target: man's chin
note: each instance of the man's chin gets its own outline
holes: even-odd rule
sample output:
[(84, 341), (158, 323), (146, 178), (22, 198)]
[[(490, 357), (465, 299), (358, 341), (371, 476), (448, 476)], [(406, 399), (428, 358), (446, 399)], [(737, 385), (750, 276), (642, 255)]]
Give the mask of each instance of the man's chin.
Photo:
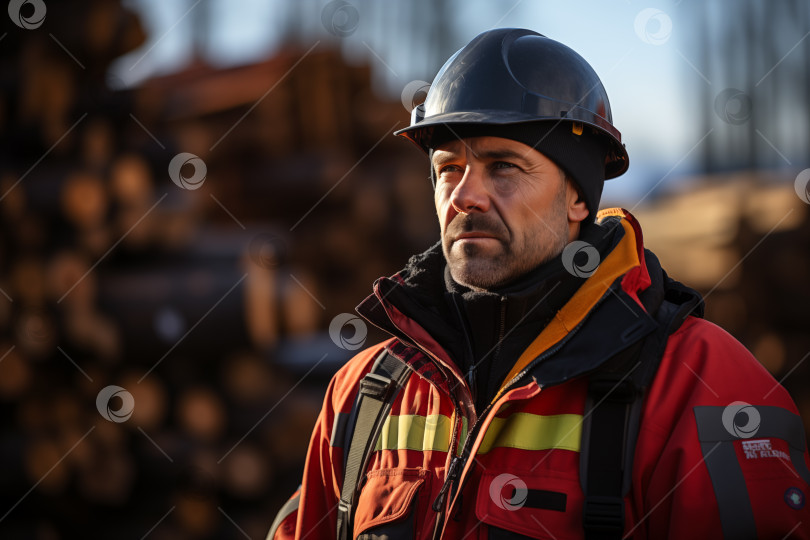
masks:
[(458, 283), (469, 288), (479, 290), (488, 290), (493, 289), (505, 282), (507, 278), (503, 273), (503, 268), (499, 266), (492, 261), (471, 261), (448, 261), (452, 278)]

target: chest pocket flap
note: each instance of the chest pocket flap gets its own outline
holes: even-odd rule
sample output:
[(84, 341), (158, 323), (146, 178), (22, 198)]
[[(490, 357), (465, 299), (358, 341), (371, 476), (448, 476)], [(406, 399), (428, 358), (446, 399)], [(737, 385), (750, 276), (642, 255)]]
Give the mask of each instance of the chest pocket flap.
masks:
[[(417, 493), (424, 484), (429, 483), (428, 471), (420, 468), (405, 468), (403, 469), (382, 469), (370, 471), (367, 475), (365, 484), (360, 494), (354, 520), (354, 538), (363, 533), (371, 533), (379, 527), (386, 525), (387, 538), (414, 538), (414, 519), (407, 519), (412, 517), (418, 503)], [(422, 488), (429, 493), (429, 487)]]

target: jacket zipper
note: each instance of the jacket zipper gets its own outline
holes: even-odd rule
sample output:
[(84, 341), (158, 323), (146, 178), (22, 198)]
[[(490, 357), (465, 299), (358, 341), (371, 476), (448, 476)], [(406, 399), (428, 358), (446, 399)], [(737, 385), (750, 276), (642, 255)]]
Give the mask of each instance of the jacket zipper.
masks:
[[(437, 514), (434, 530), (434, 537), (440, 534), (444, 519), (444, 510), (442, 506), (449, 488), (452, 483), (447, 480), (456, 477), (460, 471), (459, 466), (462, 462), (461, 455), (456, 456), (460, 436), (456, 436), (460, 428), (459, 423), (462, 421), (460, 412), (462, 409), (458, 400), (451, 391), (448, 395), (453, 402), (454, 408), (456, 412), (452, 431), (453, 435), (451, 439), (448, 451), (448, 456), (452, 456), (448, 466), (446, 478), (439, 493), (433, 503), (432, 508)], [(396, 336), (396, 338), (420, 350), (429, 357), (433, 359), (436, 366), (448, 379), (452, 378), (446, 374), (439, 360), (434, 354), (420, 346), (406, 333), (397, 328), (401, 334)], [(468, 432), (465, 444), (470, 438), (472, 432)], [(474, 425), (478, 423), (476, 418)]]
[[(462, 449), (461, 455), (453, 457), (447, 475), (440, 491), (432, 505), (433, 510), (437, 512), (443, 511), (443, 507), (448, 493), (452, 491), (452, 487), (460, 471), (458, 464), (462, 459), (467, 460), (463, 450), (467, 447), (467, 442), (472, 439), (476, 428), (480, 425), (478, 420), (486, 415), (484, 414), (477, 416), (473, 426), (468, 433)], [(499, 333), (494, 356), (490, 362), (495, 362), (499, 359), (505, 334), (506, 320), (506, 312), (507, 296), (500, 296), (500, 316)], [(474, 357), (471, 356), (472, 361), (467, 375), (468, 379), (468, 384), (472, 387), (473, 402), (475, 402), (477, 396), (475, 391), (477, 386), (477, 381), (475, 375), (477, 364)], [(454, 304), (458, 313), (459, 308), (454, 299)], [(488, 405), (484, 412), (489, 411), (491, 405)], [(469, 336), (465, 335), (467, 342), (469, 343)]]
[[(472, 443), (476, 440), (481, 423), (481, 419), (487, 416), (494, 403), (492, 401), (480, 415), (476, 414), (476, 418), (469, 430), (458, 456), (455, 455), (457, 424), (461, 419), (458, 413), (454, 428), (449, 451), (452, 458), (443, 484), (437, 496), (432, 505), (432, 509), (437, 512), (436, 525), (434, 529), (434, 539), (438, 538), (443, 527), (444, 517), (444, 505), (448, 492), (463, 468), (468, 458)], [(564, 338), (553, 347), (545, 351), (531, 362), (509, 382), (502, 387), (507, 389), (520, 379), (539, 362), (559, 350), (581, 327), (587, 319), (587, 314)], [(406, 333), (394, 325), (407, 340), (403, 340), (420, 350), (434, 360), (436, 366), (444, 375), (444, 370), (438, 358), (434, 354), (420, 346)], [(505, 332), (505, 297), (501, 297), (501, 320), (499, 340), (496, 355), (500, 353), (500, 345)], [(460, 411), (460, 406), (452, 391), (450, 397), (453, 401), (456, 411)], [(604, 295), (590, 308), (589, 313), (593, 311), (604, 299), (608, 295)], [(402, 340), (402, 336), (396, 336), (398, 339)], [(381, 328), (383, 330), (390, 333), (387, 329)]]
[[(451, 467), (437, 498), (433, 504), (433, 509), (443, 506), (451, 484), (455, 483), (455, 478), (461, 471), (468, 458), (472, 445), (477, 438), (481, 423), (481, 419), (486, 418), (494, 403), (489, 404), (486, 408), (477, 418), (475, 422), (468, 432), (467, 437), (459, 455), (454, 460), (460, 462), (455, 468)], [(559, 342), (554, 346), (546, 350), (531, 362), (511, 380), (503, 386), (504, 392), (533, 368), (536, 364), (555, 353), (576, 334), (587, 320), (587, 316)], [(505, 328), (505, 320), (503, 316), (506, 304), (502, 304), (501, 319), (502, 328)], [(593, 311), (603, 300), (608, 295), (604, 295), (594, 305), (589, 312)], [(433, 539), (437, 539), (440, 532), (437, 521), (437, 528)], [(439, 519), (444, 516), (440, 514)], [(462, 488), (459, 484), (458, 489)]]
[(443, 484), (437, 496), (432, 505), (432, 509), (438, 514), (433, 536), (434, 540), (439, 538), (443, 528), (445, 513), (445, 505), (449, 493), (451, 501), (454, 495), (451, 491), (469, 458), (470, 443), (477, 438), (477, 432), (480, 428), (482, 418), (485, 418), (492, 407), (490, 403), (477, 419), (469, 430), (463, 446), (459, 455), (454, 456)]
[[(439, 534), (443, 523), (444, 512), (442, 506), (451, 483), (447, 480), (456, 477), (460, 471), (459, 466), (463, 454), (456, 455), (460, 436), (456, 436), (460, 427), (462, 409), (458, 400), (454, 394), (450, 391), (449, 396), (452, 401), (456, 412), (450, 444), (447, 455), (452, 456), (444, 483), (432, 506), (433, 510), (437, 513), (435, 535)], [(376, 326), (382, 330), (393, 335), (401, 341), (419, 350), (433, 360), (435, 365), (447, 379), (452, 380), (452, 375), (448, 375), (439, 358), (428, 350), (418, 345), (416, 340), (412, 339), (408, 334), (395, 325), (393, 325), (398, 332), (394, 335), (390, 330), (383, 328), (372, 322)], [(464, 445), (471, 439), (472, 430), (469, 430)], [(478, 416), (472, 426), (478, 425)]]

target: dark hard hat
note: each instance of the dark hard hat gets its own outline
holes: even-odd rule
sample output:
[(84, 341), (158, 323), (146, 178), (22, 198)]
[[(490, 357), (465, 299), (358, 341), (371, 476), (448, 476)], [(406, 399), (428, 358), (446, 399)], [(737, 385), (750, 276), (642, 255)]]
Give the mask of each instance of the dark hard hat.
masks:
[[(439, 71), (429, 89), (425, 102), (413, 109), (411, 125), (395, 133), (413, 141), (426, 152), (456, 136), (492, 135), (509, 137), (526, 142), (549, 157), (570, 174), (584, 191), (593, 191), (587, 184), (598, 183), (598, 192), (589, 205), (593, 215), (600, 196), (603, 181), (623, 174), (628, 168), (629, 160), (618, 130), (613, 126), (609, 100), (598, 75), (581, 56), (568, 47), (531, 30), (506, 28), (487, 31), (479, 35), (452, 56)], [(590, 153), (593, 166), (577, 171), (577, 163), (582, 156), (573, 155), (578, 147)], [(536, 126), (537, 139), (548, 139), (549, 146), (530, 137), (526, 140), (527, 129)], [(553, 155), (560, 146), (567, 147), (561, 156)], [(565, 137), (548, 137), (551, 132), (565, 133)], [(515, 129), (521, 136), (509, 136)], [(588, 139), (588, 143), (579, 145), (580, 139)], [(568, 137), (575, 141), (568, 145)], [(599, 157), (592, 155), (595, 148)]]

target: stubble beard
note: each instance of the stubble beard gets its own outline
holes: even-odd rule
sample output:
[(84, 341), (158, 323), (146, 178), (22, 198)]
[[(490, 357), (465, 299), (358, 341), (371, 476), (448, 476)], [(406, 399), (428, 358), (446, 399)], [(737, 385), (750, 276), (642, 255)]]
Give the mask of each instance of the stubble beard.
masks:
[[(531, 231), (526, 231), (523, 239), (525, 244), (522, 248), (514, 245), (514, 238), (510, 235), (503, 223), (494, 223), (492, 219), (482, 214), (457, 215), (448, 227), (442, 242), (443, 252), (453, 279), (458, 283), (474, 290), (492, 290), (503, 286), (559, 255), (567, 244), (568, 236), (568, 226), (565, 202), (565, 192), (563, 188), (552, 206), (553, 212)], [(465, 243), (461, 248), (450, 246), (447, 238), (450, 231), (471, 231), (473, 230), (490, 232), (497, 235), (500, 247), (495, 254), (489, 253), (482, 247), (473, 243)]]

